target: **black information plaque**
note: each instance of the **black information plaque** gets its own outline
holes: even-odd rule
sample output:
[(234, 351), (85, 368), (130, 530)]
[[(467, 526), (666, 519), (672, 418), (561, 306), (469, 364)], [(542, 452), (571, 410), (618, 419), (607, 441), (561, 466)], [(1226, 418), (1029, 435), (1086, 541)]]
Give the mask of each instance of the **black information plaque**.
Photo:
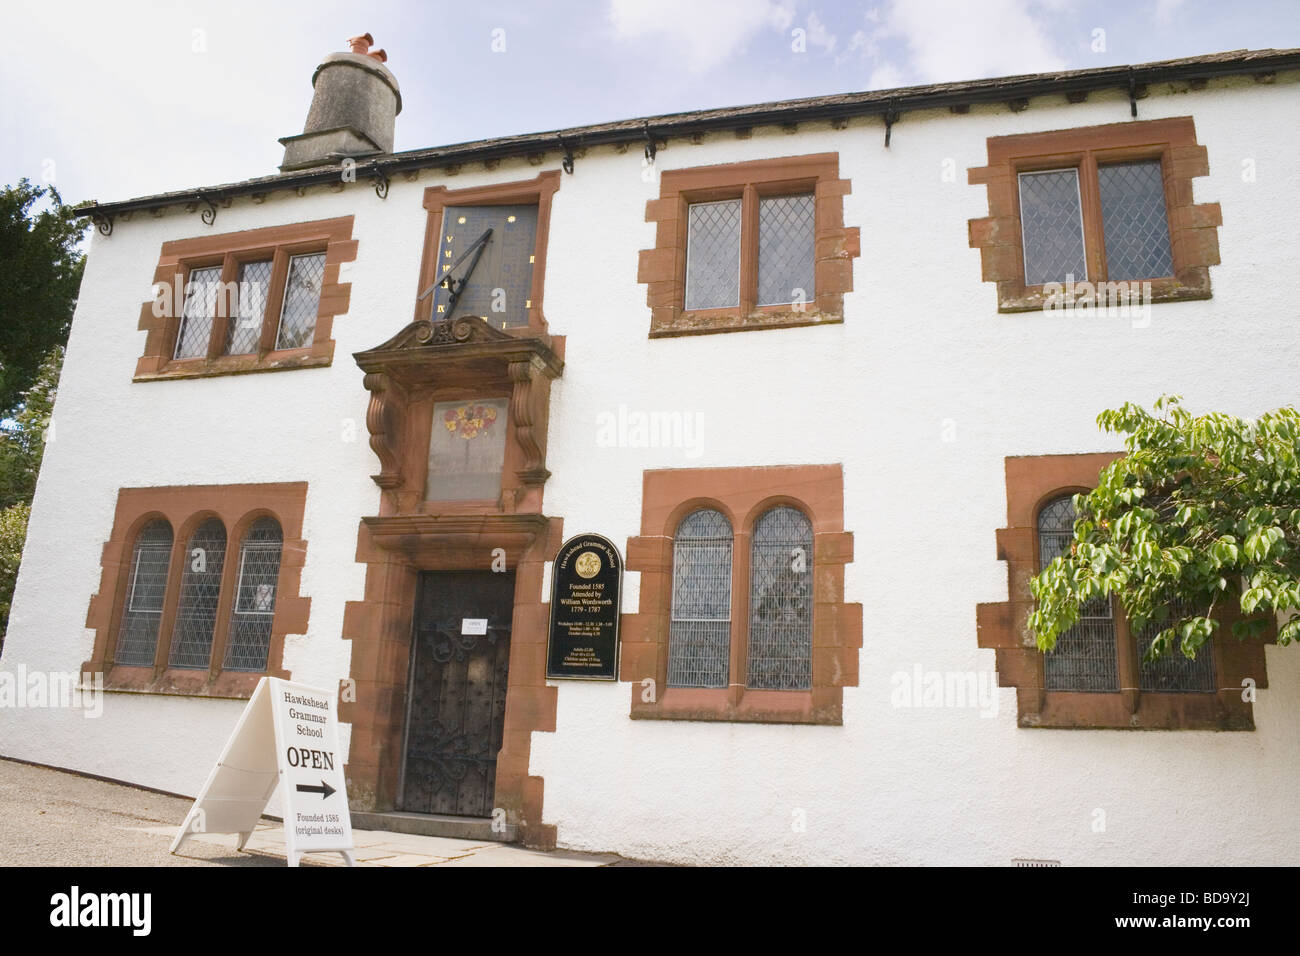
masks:
[(599, 534), (581, 534), (566, 541), (557, 555), (552, 570), (551, 608), (546, 677), (561, 679), (616, 680), (619, 648), (619, 623), (623, 560), (614, 544)]

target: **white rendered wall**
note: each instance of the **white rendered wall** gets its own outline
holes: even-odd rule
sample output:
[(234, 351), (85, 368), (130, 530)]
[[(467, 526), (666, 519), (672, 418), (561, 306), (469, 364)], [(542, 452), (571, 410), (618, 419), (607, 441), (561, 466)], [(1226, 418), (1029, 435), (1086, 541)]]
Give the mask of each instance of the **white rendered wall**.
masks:
[[(844, 223), (862, 230), (843, 326), (649, 340), (645, 286), (636, 282), (637, 252), (655, 241), (644, 203), (659, 190), (637, 151), (590, 150), (554, 196), (544, 303), (552, 332), (567, 336), (566, 370), (552, 392), (546, 513), (564, 517), (566, 534), (596, 530), (620, 544), (639, 532), (643, 469), (843, 462), (846, 529), (855, 533), (856, 560), (846, 568), (846, 599), (865, 606), (859, 687), (845, 690), (842, 728), (629, 720), (629, 685), (560, 681), (557, 732), (534, 734), (531, 773), (545, 778), (545, 820), (558, 826), (560, 845), (691, 862), (1008, 863), (1013, 857), (1056, 858), (1068, 864), (1295, 863), (1300, 828), (1288, 797), (1300, 776), (1300, 652), (1268, 648), (1269, 690), (1259, 692), (1253, 733), (1019, 730), (1013, 689), (998, 691), (996, 716), (971, 708), (896, 708), (890, 703), (897, 671), (993, 672), (994, 653), (976, 647), (975, 605), (1006, 599), (1006, 566), (995, 558), (994, 531), (1006, 523), (1004, 457), (1118, 449), (1093, 423), (1102, 408), (1178, 390), (1191, 408), (1250, 415), (1298, 400), (1292, 343), (1298, 316), (1285, 279), (1295, 264), (1300, 179), (1290, 158), (1300, 149), (1300, 87), (1230, 80), (1194, 94), (1153, 95), (1139, 102), (1140, 120), (1192, 114), (1211, 174), (1194, 181), (1196, 201), (1223, 204), (1212, 300), (1152, 306), (1151, 323), (1043, 314), (999, 315), (965, 222), (987, 215), (986, 188), (966, 184), (966, 168), (986, 165), (985, 137), (1124, 121), (1129, 103), (1118, 94), (1071, 106), (1040, 98), (1018, 115), (1001, 108), (905, 115), (886, 150), (878, 120), (854, 120), (844, 131), (807, 123), (793, 136), (761, 129), (748, 141), (717, 133), (696, 146), (675, 140), (658, 154), (658, 170), (835, 150), (854, 191), (844, 199)], [(365, 569), (354, 562), (358, 519), (378, 507), (363, 419), (367, 397), (350, 353), (379, 343), (410, 320), (424, 233), (423, 188), (529, 180), (539, 169), (520, 161), (448, 178), (426, 171), (415, 184), (397, 177), (385, 202), (366, 186), (232, 205), (209, 231), (193, 214), (138, 215), (94, 243), (80, 299), (3, 658), (3, 669), (73, 670), (91, 655), (85, 602), (97, 588), (118, 487), (308, 480), (302, 594), (313, 598), (308, 635), (289, 639), (285, 663), (297, 680), (331, 687), (348, 672), (350, 644), (339, 639), (344, 603), (361, 597)], [(353, 214), (359, 255), (341, 277), (353, 283), (350, 311), (335, 320), (332, 368), (135, 385), (130, 380), (145, 337), (135, 329), (163, 240)], [(241, 703), (112, 693), (99, 720), (62, 710), (0, 710), (0, 753), (192, 794), (200, 785), (240, 711)], [(630, 411), (700, 413), (704, 429), (695, 448), (604, 448), (597, 422), (623, 405)], [(1243, 181), (1242, 160), (1254, 160), (1255, 182)]]

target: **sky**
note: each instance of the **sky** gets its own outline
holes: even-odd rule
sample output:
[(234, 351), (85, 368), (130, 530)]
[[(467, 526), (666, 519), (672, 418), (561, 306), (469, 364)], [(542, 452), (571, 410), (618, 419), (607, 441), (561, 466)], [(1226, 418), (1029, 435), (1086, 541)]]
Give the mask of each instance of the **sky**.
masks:
[(1300, 3), (1290, 0), (979, 0), (873, 0), (856, 3), (821, 0), (593, 0), (358, 3), (354, 0), (181, 2), (2, 0), (0, 11), (10, 44), (0, 63), (0, 182), (52, 183), (67, 202), (118, 200), (170, 190), (226, 183), (276, 172), (284, 150), (277, 138), (301, 132), (311, 99), (311, 74), (324, 54), (345, 50), (347, 38), (369, 31), (385, 52), (404, 94), (395, 149), (413, 149), (641, 116), (914, 84), (1158, 60), (1234, 49), (1300, 47)]

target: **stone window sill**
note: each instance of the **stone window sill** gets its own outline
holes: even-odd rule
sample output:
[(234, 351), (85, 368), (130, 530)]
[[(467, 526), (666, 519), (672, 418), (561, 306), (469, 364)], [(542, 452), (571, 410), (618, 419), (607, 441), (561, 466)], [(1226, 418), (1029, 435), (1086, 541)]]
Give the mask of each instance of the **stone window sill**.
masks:
[(1137, 693), (1133, 691), (1114, 693), (1045, 692), (1041, 709), (1036, 713), (1021, 713), (1018, 724), (1026, 728), (1105, 730), (1184, 730), (1251, 731), (1255, 729), (1251, 707), (1242, 701), (1240, 688), (1227, 688), (1218, 692), (1192, 693)]
[(263, 355), (230, 355), (212, 359), (202, 358), (171, 361), (156, 371), (138, 371), (132, 381), (141, 382), (210, 377), (305, 368), (329, 367), (332, 363), (335, 342), (331, 340), (304, 348), (271, 351)]
[(767, 329), (778, 329), (843, 323), (843, 312), (805, 311), (766, 307), (745, 315), (738, 310), (679, 311), (672, 319), (654, 319), (649, 336), (655, 338)]
[(288, 673), (222, 672), (214, 676), (207, 670), (167, 669), (155, 678), (154, 667), (112, 665), (104, 680), (104, 691), (110, 691), (157, 695), (235, 699), (249, 699), (262, 676), (290, 677)]
[(728, 688), (667, 688), (657, 702), (647, 703), (637, 698), (630, 713), (632, 719), (835, 725), (842, 725), (842, 710), (837, 695), (812, 690), (806, 691), (755, 690), (734, 685)]
[[(1185, 282), (1172, 276), (1126, 283), (1129, 288), (1137, 287), (1137, 298), (1128, 309), (1139, 309), (1148, 303), (1142, 287), (1144, 283), (1150, 282), (1150, 304), (1174, 302), (1206, 300), (1213, 298), (1206, 275), (1193, 275)], [(1103, 315), (1107, 306), (1105, 289), (1098, 291), (1096, 300), (1086, 308), (1054, 306), (1051, 301), (1053, 297), (1043, 285), (1021, 289), (1020, 293), (999, 298), (999, 313), (1017, 313), (1034, 311), (1057, 312), (1063, 315), (1074, 313)], [(1123, 301), (1111, 304), (1110, 308), (1124, 307)], [(1080, 295), (1076, 282), (1075, 298)]]

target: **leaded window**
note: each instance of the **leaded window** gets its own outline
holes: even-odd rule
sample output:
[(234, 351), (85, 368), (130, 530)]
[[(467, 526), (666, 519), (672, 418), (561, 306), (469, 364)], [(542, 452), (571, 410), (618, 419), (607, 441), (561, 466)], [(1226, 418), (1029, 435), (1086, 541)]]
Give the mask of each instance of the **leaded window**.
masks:
[(207, 355), (218, 297), (221, 289), (221, 266), (191, 269), (186, 285), (184, 304), (181, 323), (178, 331), (174, 356), (178, 359), (203, 357)]
[(192, 534), (185, 555), (175, 622), (173, 629), (168, 663), (170, 667), (186, 669), (205, 669), (209, 666), (220, 593), (226, 546), (226, 531), (220, 520), (213, 518), (203, 522)]
[(691, 204), (688, 213), (688, 233), (685, 308), (691, 310), (736, 307), (740, 300), (741, 199)]
[[(1159, 158), (1139, 161), (1019, 173), (1018, 178), (1025, 286), (1034, 286), (1054, 282), (1065, 283), (1071, 275), (1077, 283), (1085, 280), (1117, 282), (1159, 278), (1173, 275), (1173, 261), (1162, 164)], [(1088, 276), (1087, 246), (1100, 242), (1104, 247), (1104, 261), (1098, 248), (1092, 260), (1105, 276)], [(1095, 169), (1096, 196), (1084, 204), (1080, 175), (1092, 176)]]
[(812, 668), (812, 557), (813, 545), (811, 524), (804, 513), (792, 507), (779, 506), (764, 513), (755, 524), (751, 550), (747, 687), (760, 689), (806, 690), (811, 688)]
[(276, 345), (276, 349), (290, 349), (310, 346), (313, 341), (325, 267), (325, 253), (309, 254), (290, 257)]
[(273, 261), (269, 259), (240, 263), (237, 291), (237, 307), (227, 326), (224, 354), (247, 354), (256, 352), (261, 339), (272, 271)]
[(1107, 278), (1111, 281), (1139, 280), (1173, 275), (1173, 264), (1161, 162), (1156, 160), (1098, 166), (1098, 178), (1107, 265)]
[(733, 531), (728, 519), (715, 509), (700, 509), (686, 516), (678, 526), (673, 545), (673, 577), (668, 669), (668, 686), (717, 688), (728, 686), (730, 667), (731, 596)]
[[(1212, 639), (1202, 644), (1194, 659), (1188, 659), (1183, 653), (1176, 637), (1173, 646), (1160, 658), (1152, 663), (1140, 663), (1139, 686), (1142, 692), (1211, 692), (1215, 690), (1215, 680)], [(1136, 636), (1137, 654), (1140, 662), (1161, 630), (1182, 618), (1202, 613), (1184, 602), (1175, 600), (1170, 608), (1168, 616), (1163, 622), (1151, 621)]]
[(812, 193), (803, 195), (762, 197), (759, 201), (758, 306), (812, 302), (814, 298), (815, 202)]
[(282, 533), (278, 522), (271, 518), (263, 517), (254, 522), (246, 533), (240, 548), (239, 567), (224, 664), (226, 670), (259, 672), (266, 668), (275, 607), (282, 548)]
[(164, 602), (173, 537), (171, 526), (164, 519), (151, 522), (138, 533), (132, 553), (129, 576), (114, 659), (117, 664), (132, 666), (153, 666)]
[[(814, 300), (814, 255), (816, 231), (815, 197), (810, 193), (755, 197), (755, 205), (747, 207), (745, 200), (739, 198), (689, 204), (687, 214), (686, 281), (684, 304), (686, 310), (714, 309), (791, 304), (801, 306)], [(756, 249), (757, 270), (744, 262), (743, 248)], [(744, 208), (757, 208), (756, 221), (747, 221)]]
[[(1078, 623), (1058, 636), (1055, 648), (1045, 656), (1046, 689), (1063, 691), (1114, 692), (1119, 690), (1116, 628), (1110, 597), (1098, 597), (1085, 602), (1080, 610)], [(1049, 501), (1040, 511), (1037, 522), (1040, 568), (1044, 568), (1058, 556), (1068, 552), (1071, 546), (1076, 515), (1071, 494)]]
[(1065, 281), (1069, 275), (1079, 282), (1087, 279), (1082, 211), (1077, 169), (1019, 173), (1019, 189), (1026, 286)]

